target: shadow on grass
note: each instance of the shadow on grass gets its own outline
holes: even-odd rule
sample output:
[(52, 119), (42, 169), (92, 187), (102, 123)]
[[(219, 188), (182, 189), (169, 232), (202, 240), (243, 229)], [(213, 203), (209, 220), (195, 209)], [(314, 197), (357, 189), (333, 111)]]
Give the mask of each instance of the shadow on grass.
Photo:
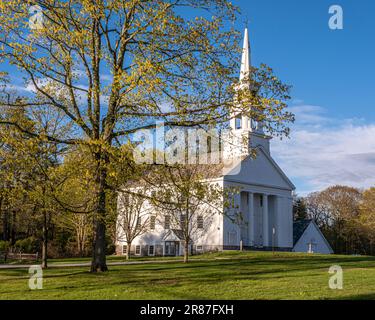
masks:
[(353, 295), (341, 297), (335, 300), (375, 300), (375, 293), (367, 293), (369, 294), (365, 294)]
[[(90, 293), (96, 291), (100, 292), (109, 288), (115, 292), (129, 292), (124, 295), (131, 299), (133, 294), (153, 299), (209, 299), (218, 295), (218, 287), (232, 289), (234, 284), (239, 281), (239, 288), (250, 285), (247, 281), (260, 281), (265, 280), (269, 281), (290, 278), (291, 283), (298, 283), (298, 278), (315, 277), (334, 264), (339, 264), (345, 268), (369, 268), (375, 266), (375, 259), (371, 257), (353, 257), (285, 255), (262, 255), (258, 256), (249, 254), (246, 258), (234, 256), (229, 259), (213, 259), (209, 261), (196, 261), (192, 260), (187, 264), (176, 262), (159, 264), (156, 262), (152, 264), (134, 265), (110, 266), (110, 271), (106, 273), (92, 274), (85, 270), (63, 269), (50, 269), (45, 272), (45, 278), (50, 280), (67, 278), (66, 280), (51, 282), (51, 287), (46, 290), (52, 294), (58, 290), (65, 296), (68, 290), (76, 290), (80, 292)], [(6, 282), (28, 277), (27, 270), (7, 270), (7, 272), (0, 272), (0, 282), (2, 274), (13, 278), (4, 280)], [(355, 299), (375, 299), (375, 294), (355, 295), (341, 298), (344, 300)], [(277, 282), (274, 287), (264, 287), (268, 290), (278, 290)], [(8, 289), (5, 293), (22, 292), (18, 290), (12, 291)], [(233, 293), (233, 297), (239, 297), (238, 293)], [(207, 295), (208, 290), (214, 290)], [(227, 294), (224, 288), (223, 295)], [(26, 293), (27, 289), (21, 291)]]

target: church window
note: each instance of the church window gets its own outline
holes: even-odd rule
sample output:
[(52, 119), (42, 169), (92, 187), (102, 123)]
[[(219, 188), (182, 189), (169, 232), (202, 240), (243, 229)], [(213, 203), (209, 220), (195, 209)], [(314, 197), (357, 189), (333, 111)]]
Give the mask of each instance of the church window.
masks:
[(164, 224), (164, 228), (166, 229), (170, 229), (170, 216), (165, 216)]
[(263, 196), (260, 196), (260, 207), (263, 207)]
[(127, 253), (127, 245), (123, 245), (122, 249), (122, 253), (125, 254)]
[(204, 227), (203, 215), (202, 217), (201, 215), (197, 217), (197, 228), (199, 229), (203, 229)]
[(241, 117), (236, 117), (235, 122), (235, 128), (237, 129), (241, 129), (242, 127), (242, 121)]
[(186, 216), (185, 214), (181, 214), (180, 217), (180, 222), (181, 228), (184, 228), (186, 223)]
[(140, 255), (141, 253), (141, 246), (140, 245), (136, 245), (135, 249), (135, 253), (136, 255)]
[(155, 229), (156, 219), (156, 217), (155, 216), (151, 216), (150, 219), (150, 229), (153, 230)]
[(142, 221), (141, 217), (139, 217), (137, 218), (136, 227), (138, 230), (139, 228), (140, 230)]
[(253, 131), (257, 130), (258, 125), (256, 120), (252, 119), (250, 119), (250, 124), (251, 128)]
[(154, 249), (155, 249), (154, 245), (150, 245), (149, 247), (148, 254), (150, 256), (154, 256)]

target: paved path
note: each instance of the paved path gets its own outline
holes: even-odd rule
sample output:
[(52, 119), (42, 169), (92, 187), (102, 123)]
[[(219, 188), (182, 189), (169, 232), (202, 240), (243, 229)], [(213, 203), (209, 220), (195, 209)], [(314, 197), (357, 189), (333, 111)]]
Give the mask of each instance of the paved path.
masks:
[[(108, 267), (109, 266), (134, 265), (144, 264), (163, 263), (170, 263), (183, 262), (183, 260), (146, 260), (144, 261), (139, 261), (117, 262), (107, 262)], [(66, 263), (68, 264), (62, 263), (53, 263), (48, 265), (48, 268), (54, 268), (77, 267), (89, 267), (91, 266), (91, 262), (86, 262), (82, 263)], [(27, 269), (31, 266), (34, 265), (38, 265), (36, 264), (13, 264), (15, 265), (7, 264), (4, 264), (0, 265), (0, 270), (9, 269)], [(212, 261), (212, 259), (192, 259), (189, 261)]]

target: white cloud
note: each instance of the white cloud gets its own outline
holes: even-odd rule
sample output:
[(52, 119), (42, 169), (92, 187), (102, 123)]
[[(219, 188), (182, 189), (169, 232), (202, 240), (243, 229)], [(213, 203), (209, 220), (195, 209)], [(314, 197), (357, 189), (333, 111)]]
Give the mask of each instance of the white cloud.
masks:
[(363, 120), (354, 118), (341, 120), (331, 118), (326, 115), (325, 109), (317, 106), (301, 105), (292, 107), (291, 111), (296, 114), (296, 122), (293, 126), (290, 139), (279, 140), (275, 139), (272, 145), (273, 155), (292, 180), (302, 181), (306, 190), (297, 190), (298, 193), (320, 190), (334, 184), (341, 184), (364, 188), (375, 185), (375, 124), (364, 124)]
[(100, 76), (102, 81), (106, 81), (109, 82), (113, 80), (113, 75), (109, 74), (101, 74)]
[(28, 94), (31, 93), (33, 94), (36, 93), (35, 86), (30, 83), (26, 84), (28, 85), (13, 85), (11, 84), (7, 86), (8, 91), (9, 90), (13, 90), (17, 92), (23, 92)]
[[(21, 92), (25, 93), (30, 96), (34, 95), (38, 92), (31, 80), (24, 85), (9, 85), (7, 89), (18, 91), (16, 92)], [(54, 93), (57, 96), (61, 90), (60, 90), (63, 86), (56, 82), (50, 80), (46, 78), (43, 78), (38, 80), (38, 86), (43, 87), (49, 84), (56, 84), (56, 89)], [(87, 102), (87, 92), (79, 90), (75, 90), (75, 96), (78, 102), (78, 104), (83, 105)], [(107, 106), (109, 101), (109, 95), (102, 94), (100, 97), (100, 102), (102, 106)], [(88, 91), (88, 86), (84, 84), (77, 84), (76, 87)]]

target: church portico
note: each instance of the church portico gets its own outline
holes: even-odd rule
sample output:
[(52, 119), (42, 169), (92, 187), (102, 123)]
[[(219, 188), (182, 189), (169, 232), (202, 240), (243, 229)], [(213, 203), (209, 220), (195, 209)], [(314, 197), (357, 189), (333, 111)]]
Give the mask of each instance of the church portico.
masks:
[(268, 195), (256, 193), (249, 191), (242, 191), (240, 194), (240, 201), (239, 205), (241, 225), (240, 226), (240, 240), (242, 240), (244, 246), (263, 246), (263, 235), (266, 234), (264, 230), (268, 227), (268, 218), (264, 218), (266, 216), (268, 217), (268, 208), (267, 203)]
[(289, 246), (290, 239), (290, 234), (285, 234), (284, 230), (289, 230), (289, 225), (292, 218), (290, 203), (292, 199), (288, 196), (266, 192), (261, 192), (254, 190), (241, 188), (244, 190), (240, 192), (238, 205), (241, 223), (238, 228), (239, 232), (239, 239), (242, 243), (244, 247), (263, 249), (269, 249)]

